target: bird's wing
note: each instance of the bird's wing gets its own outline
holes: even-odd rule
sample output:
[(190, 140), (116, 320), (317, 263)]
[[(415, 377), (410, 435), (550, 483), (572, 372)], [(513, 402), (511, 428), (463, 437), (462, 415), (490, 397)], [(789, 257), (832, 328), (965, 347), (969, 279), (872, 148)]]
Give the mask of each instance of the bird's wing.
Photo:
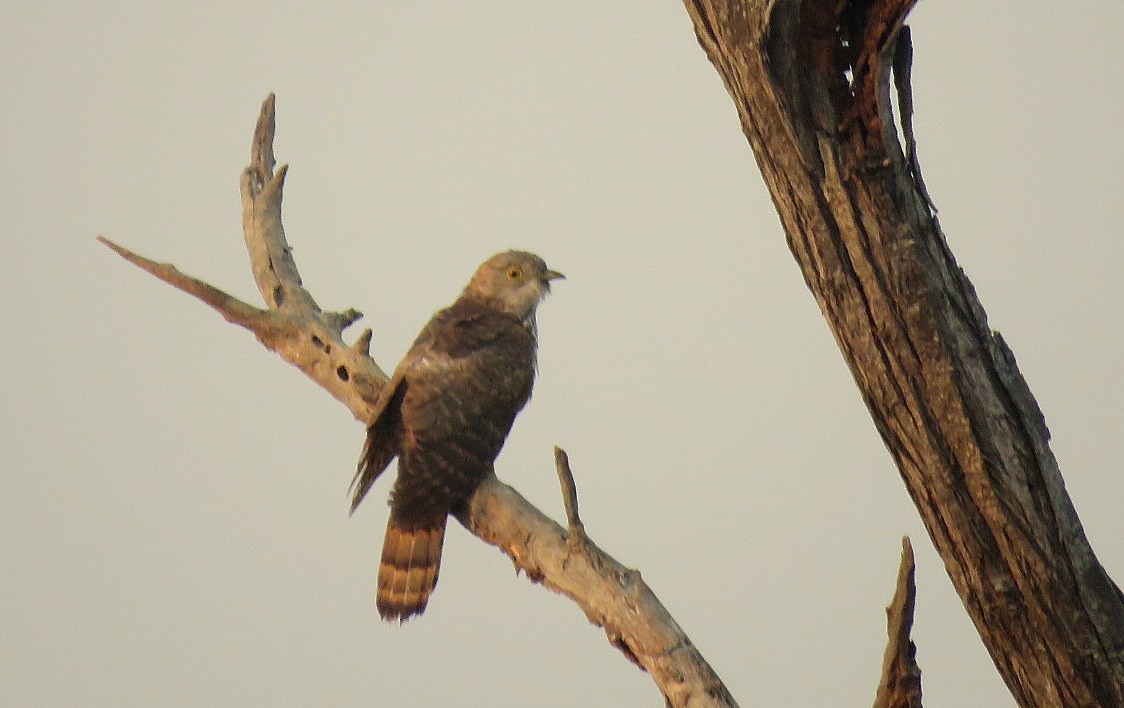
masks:
[(438, 352), (447, 358), (446, 347), (437, 342), (439, 332), (449, 326), (451, 307), (437, 313), (420, 333), (388, 381), (380, 391), (374, 405), (365, 440), (350, 490), (352, 494), (351, 513), (353, 513), (378, 478), (400, 451), (400, 439), (403, 427), (400, 407), (408, 387), (411, 374), (418, 374), (419, 364), (423, 368)]
[(398, 452), (398, 440), (402, 426), (399, 407), (407, 386), (404, 367), (400, 367), (379, 393), (355, 474), (351, 486), (352, 498), (351, 513), (353, 513), (371, 487)]
[(444, 311), (435, 315), (417, 337), (409, 350), (379, 394), (375, 402), (365, 441), (351, 486), (352, 497), (351, 512), (353, 513), (377, 479), (399, 452), (403, 425), (400, 408), (407, 389), (411, 371), (433, 347), (436, 329)]
[[(533, 369), (518, 365), (533, 348), (533, 339), (518, 320), (462, 300), (436, 314), (422, 331), (377, 398), (352, 489), (352, 512), (357, 507), (381, 473), (401, 450), (405, 438), (419, 436), (438, 440), (463, 429), (467, 420), (500, 416), (494, 423), (497, 429), (487, 434), (488, 465), (498, 450), (515, 414), (529, 395)], [(409, 421), (404, 421), (402, 407), (408, 394)], [(492, 369), (492, 375), (480, 380), (482, 369)], [(461, 416), (449, 417), (449, 410), (458, 410)], [(512, 346), (497, 346), (501, 341)]]

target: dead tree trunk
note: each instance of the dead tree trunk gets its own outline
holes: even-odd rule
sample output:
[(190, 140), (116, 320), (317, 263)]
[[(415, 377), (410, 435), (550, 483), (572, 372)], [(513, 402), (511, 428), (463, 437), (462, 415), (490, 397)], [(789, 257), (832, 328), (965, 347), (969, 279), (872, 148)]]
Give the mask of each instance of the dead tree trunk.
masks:
[[(832, 331), (862, 395), (953, 582), (996, 665), (1017, 701), (1024, 706), (1124, 706), (1124, 597), (1099, 564), (1086, 539), (1050, 449), (1045, 421), (1002, 338), (990, 329), (975, 292), (949, 250), (920, 179), (909, 120), (909, 36), (902, 20), (917, 0), (685, 0), (700, 43), (725, 82), (782, 221), (790, 248)], [(902, 115), (903, 150), (892, 114), (889, 79), (893, 67)]]

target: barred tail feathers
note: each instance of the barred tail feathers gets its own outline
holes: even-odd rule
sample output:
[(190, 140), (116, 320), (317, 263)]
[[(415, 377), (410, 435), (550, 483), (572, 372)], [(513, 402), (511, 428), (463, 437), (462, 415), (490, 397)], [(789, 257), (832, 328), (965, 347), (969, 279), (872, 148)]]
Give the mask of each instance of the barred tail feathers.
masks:
[(391, 518), (388, 522), (378, 575), (376, 605), (383, 620), (403, 622), (413, 616), (423, 613), (437, 582), (447, 518), (445, 514), (438, 520), (434, 519), (435, 525), (425, 528), (406, 528)]

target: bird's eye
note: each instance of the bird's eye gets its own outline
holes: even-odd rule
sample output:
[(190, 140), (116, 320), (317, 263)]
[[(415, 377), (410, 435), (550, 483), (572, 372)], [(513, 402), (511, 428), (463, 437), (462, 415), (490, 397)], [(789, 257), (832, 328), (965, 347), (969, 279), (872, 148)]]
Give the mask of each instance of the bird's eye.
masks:
[(517, 267), (512, 267), (507, 270), (507, 275), (510, 280), (516, 280), (520, 279), (522, 275), (522, 271)]

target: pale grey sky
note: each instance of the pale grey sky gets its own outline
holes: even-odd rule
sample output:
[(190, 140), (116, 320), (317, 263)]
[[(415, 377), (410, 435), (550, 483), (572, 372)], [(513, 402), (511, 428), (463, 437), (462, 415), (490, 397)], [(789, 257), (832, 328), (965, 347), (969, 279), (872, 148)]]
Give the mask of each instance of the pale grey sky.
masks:
[[(562, 516), (550, 445), (570, 451), (590, 535), (621, 561), (637, 567), (745, 706), (870, 705), (878, 674), (901, 534), (910, 534), (918, 551), (917, 643), (927, 705), (973, 707), (1012, 704), (965, 615), (792, 259), (728, 97), (677, 2), (521, 4), (492, 1), (469, 3), (195, 3), (171, 10), (148, 3), (7, 3), (0, 11), (0, 283), (6, 379), (0, 401), (0, 705), (280, 705), (511, 706), (662, 705), (656, 691), (569, 602), (514, 576), (509, 561), (453, 525), (447, 540), (441, 583), (425, 616), (401, 628), (378, 621), (373, 588), (386, 511), (378, 501), (348, 519), (346, 493), (363, 433), (340, 404), (205, 307), (125, 264), (93, 240), (100, 233), (257, 302), (241, 242), (237, 185), (261, 99), (278, 92), (278, 160), (291, 163), (284, 218), (305, 282), (324, 307), (363, 309), (379, 363), (391, 369), (429, 313), (452, 300), (479, 260), (504, 247), (533, 249), (570, 277), (540, 311), (540, 382), (498, 462), (499, 474), (546, 511)], [(1111, 37), (1124, 36), (1124, 4), (1097, 1), (1066, 12), (1044, 2), (922, 3), (913, 16), (917, 129), (924, 173), (950, 243), (1044, 408), (1068, 487), (1101, 560), (1118, 581), (1124, 578), (1124, 398), (1121, 258), (1124, 64)]]

